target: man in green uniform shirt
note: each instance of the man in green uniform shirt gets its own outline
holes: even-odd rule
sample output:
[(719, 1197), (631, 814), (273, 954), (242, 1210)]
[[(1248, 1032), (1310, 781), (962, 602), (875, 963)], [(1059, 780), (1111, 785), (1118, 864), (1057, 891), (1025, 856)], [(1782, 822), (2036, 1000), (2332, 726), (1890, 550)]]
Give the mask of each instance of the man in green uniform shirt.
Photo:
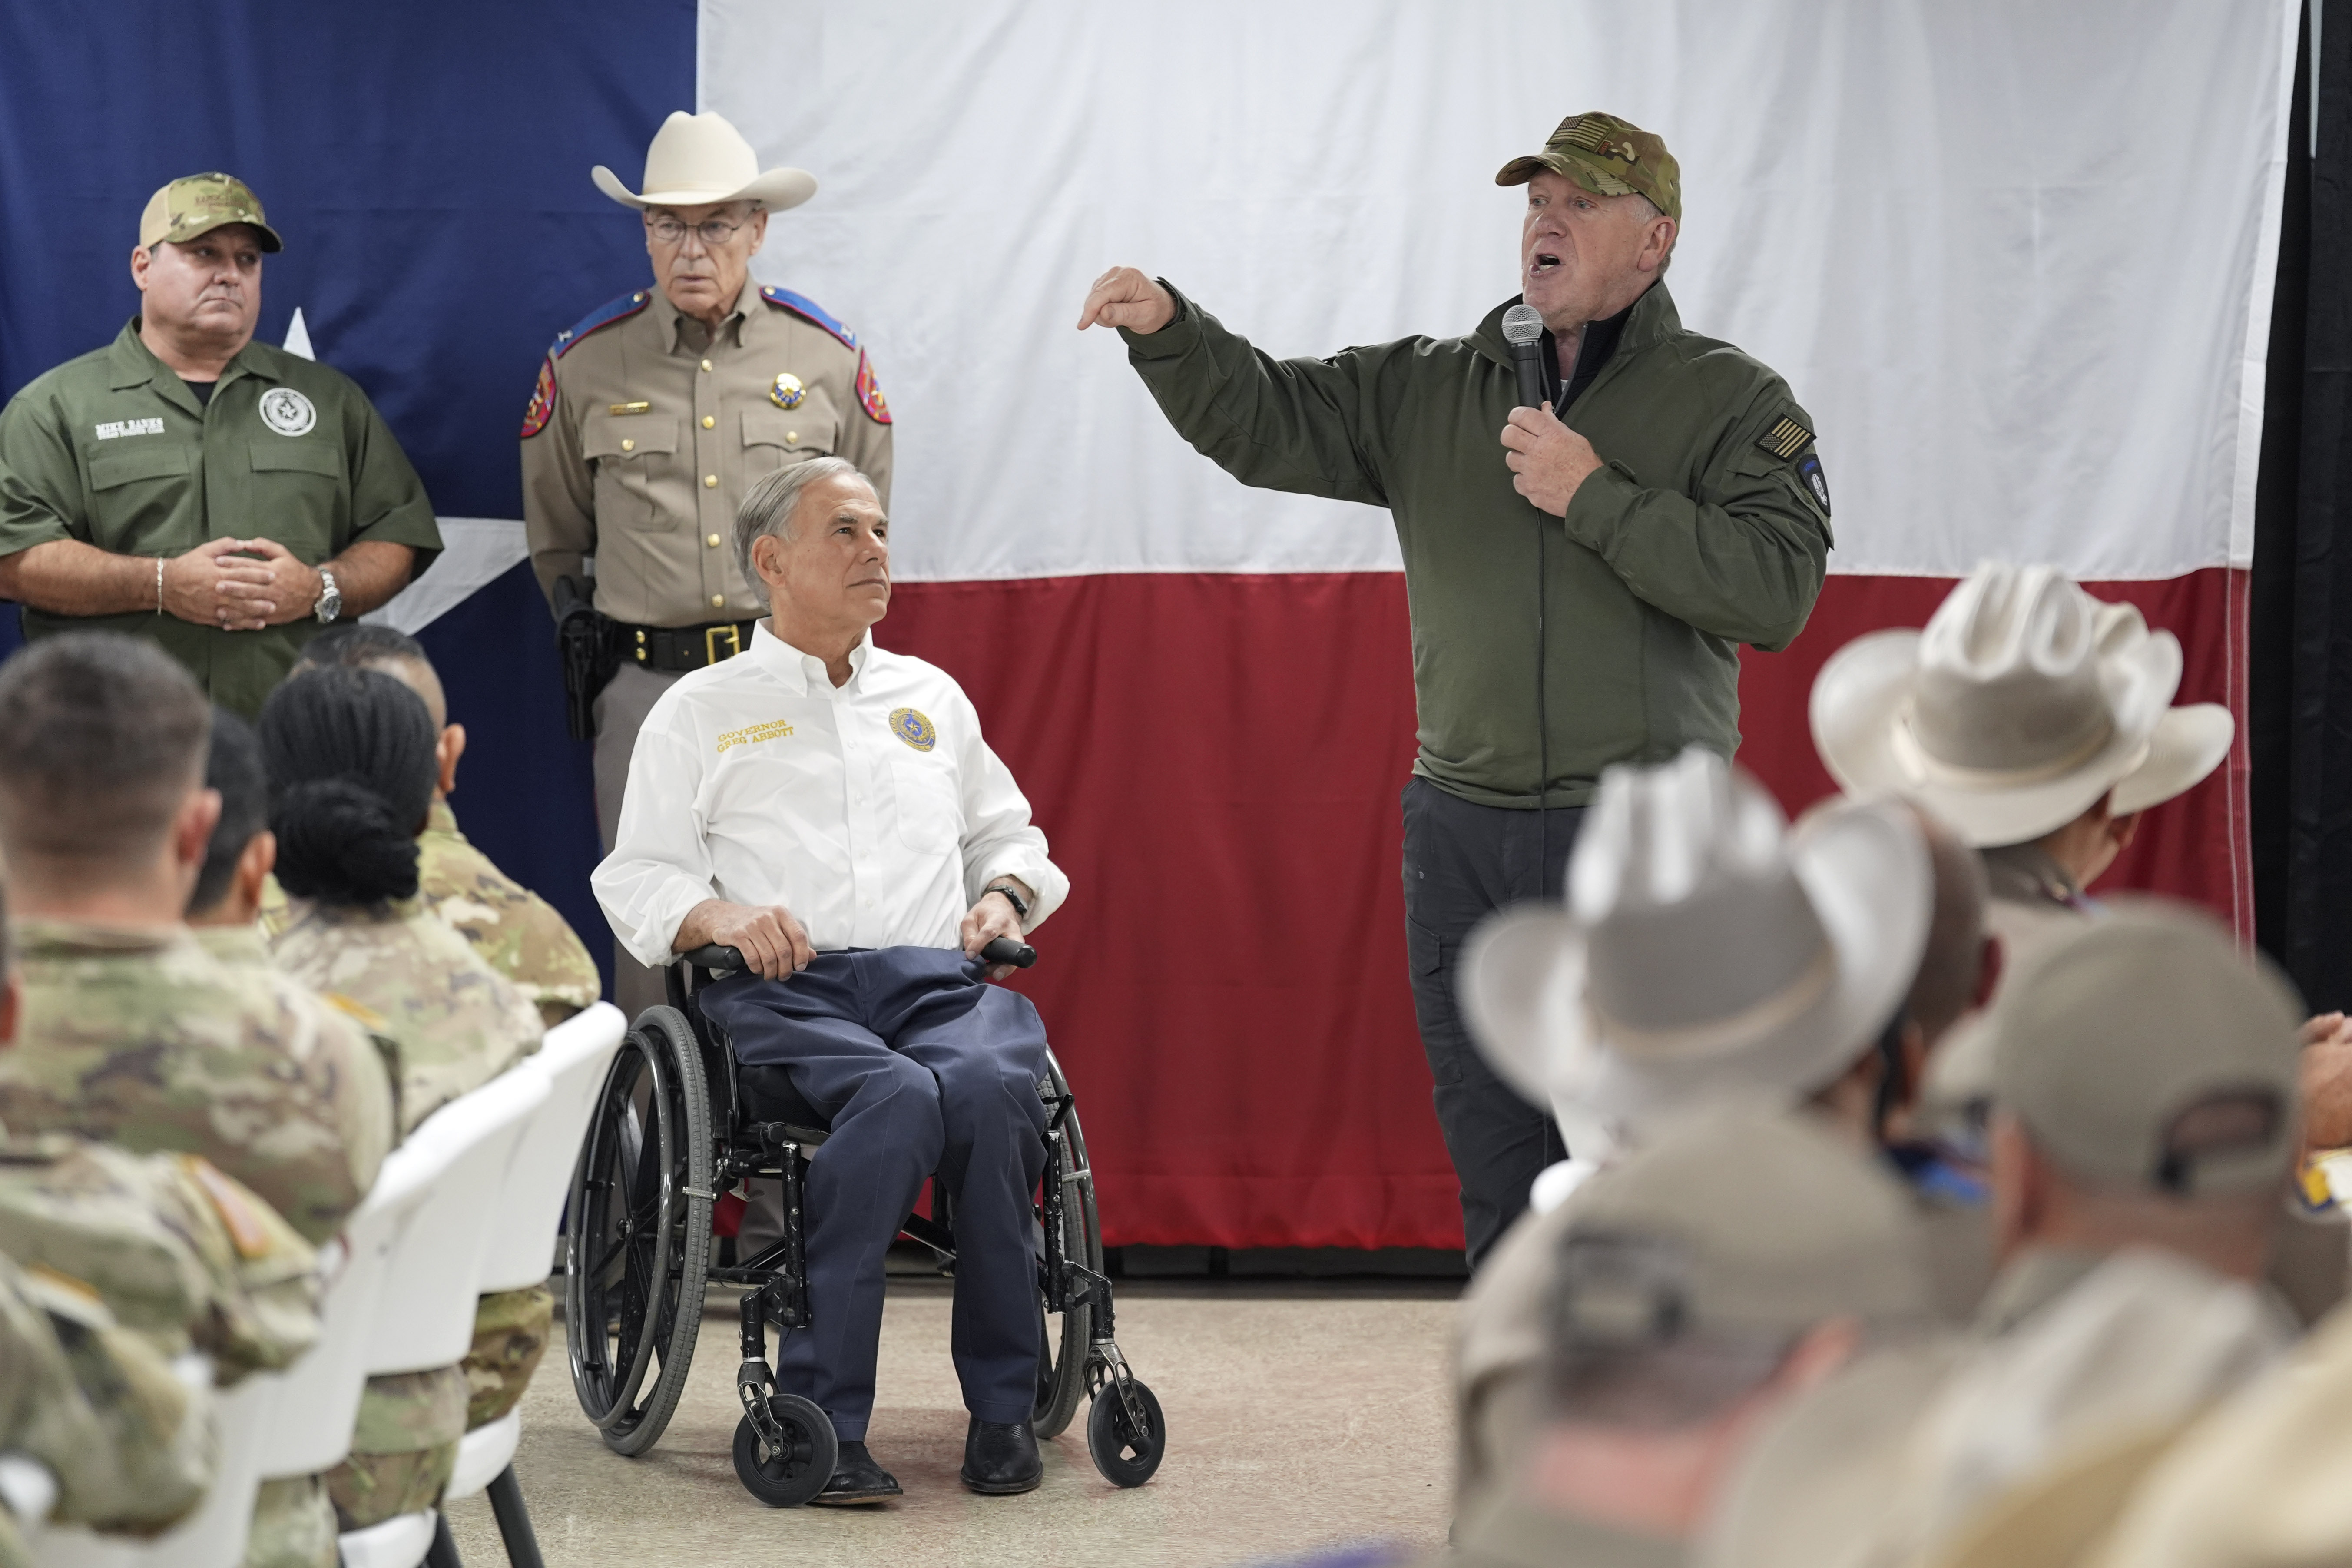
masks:
[(1525, 1205), (1531, 1178), (1563, 1152), (1552, 1120), (1495, 1078), (1467, 1041), (1454, 994), (1453, 964), (1472, 927), (1497, 907), (1558, 895), (1578, 821), (1607, 765), (1665, 762), (1692, 742), (1731, 754), (1738, 742), (1738, 645), (1781, 648), (1801, 631), (1819, 590), (1831, 542), (1828, 494), (1807, 416), (1779, 375), (1730, 345), (1685, 331), (1662, 280), (1681, 220), (1678, 166), (1659, 138), (1604, 113), (1565, 121), (1540, 153), (1507, 164), (1496, 183), (1528, 187), (1520, 258), (1524, 301), (1540, 315), (1544, 406), (1523, 406), (1499, 304), (1467, 337), (1417, 337), (1316, 360), (1267, 357), (1163, 283), (1124, 267), (1097, 281), (1078, 322), (1119, 328), (1136, 368), (1179, 433), (1244, 483), (1388, 507), (1399, 534), (1411, 607), (1420, 745), (1403, 802), (1408, 959), (1438, 1113), (1461, 1184), (1468, 1254), (1473, 1263)]
[(148, 202), (131, 266), (143, 305), (113, 342), (37, 377), (0, 412), (0, 595), (21, 602), (28, 638), (71, 627), (112, 629), (151, 637), (187, 666), (219, 704), (250, 717), (319, 626), (380, 606), (421, 572), (441, 547), (432, 510), (418, 478), (362, 391), (337, 371), (252, 340), (260, 303), (261, 255), (282, 248), (253, 193), (233, 176), (209, 173), (172, 181)]

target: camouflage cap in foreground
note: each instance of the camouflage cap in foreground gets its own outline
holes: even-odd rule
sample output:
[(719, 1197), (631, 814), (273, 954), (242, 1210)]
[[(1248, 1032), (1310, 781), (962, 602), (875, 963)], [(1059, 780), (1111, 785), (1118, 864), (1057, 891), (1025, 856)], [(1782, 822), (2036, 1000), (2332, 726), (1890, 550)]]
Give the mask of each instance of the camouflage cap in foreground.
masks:
[(2242, 953), (2227, 931), (2195, 910), (2147, 901), (2123, 908), (2047, 955), (2006, 988), (1992, 1012), (1994, 1100), (2018, 1117), (2038, 1148), (2079, 1179), (2189, 1195), (2255, 1192), (2282, 1183), (2299, 1144), (2300, 1004), (2292, 988), (2265, 958)]
[(140, 223), (139, 244), (148, 249), (162, 242), (184, 243), (224, 225), (240, 222), (257, 229), (264, 252), (280, 252), (283, 241), (267, 222), (261, 203), (247, 184), (231, 175), (215, 172), (179, 177), (155, 192), (146, 205)]
[(1678, 164), (1661, 138), (1613, 115), (1590, 110), (1565, 119), (1539, 153), (1513, 159), (1497, 173), (1496, 184), (1506, 186), (1524, 184), (1538, 173), (1548, 171), (1563, 175), (1588, 191), (1603, 195), (1642, 195), (1667, 216), (1680, 223), (1682, 209)]

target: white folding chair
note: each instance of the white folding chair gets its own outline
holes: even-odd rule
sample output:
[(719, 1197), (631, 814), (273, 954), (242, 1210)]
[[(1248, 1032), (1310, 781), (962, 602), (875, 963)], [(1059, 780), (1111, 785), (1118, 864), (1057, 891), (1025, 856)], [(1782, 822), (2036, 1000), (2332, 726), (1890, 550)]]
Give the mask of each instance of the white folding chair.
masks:
[[(551, 1093), (532, 1118), (517, 1148), (485, 1247), (479, 1289), (483, 1293), (526, 1289), (543, 1282), (583, 1140), (606, 1071), (626, 1029), (626, 1016), (611, 1004), (600, 1003), (550, 1030), (540, 1052), (515, 1070), (537, 1069), (548, 1079)], [(445, 1499), (455, 1500), (488, 1491), (512, 1568), (541, 1568), (535, 1533), (510, 1465), (520, 1437), (520, 1408), (465, 1436)]]
[[(485, 1249), (509, 1170), (528, 1124), (551, 1094), (548, 1076), (527, 1066), (506, 1073), (436, 1111), (408, 1136), (401, 1150), (447, 1151), (445, 1166), (389, 1250), (362, 1362), (367, 1374), (426, 1371), (461, 1361), (470, 1348)], [(341, 1549), (346, 1568), (416, 1568), (433, 1545), (438, 1515), (428, 1509), (341, 1535)]]

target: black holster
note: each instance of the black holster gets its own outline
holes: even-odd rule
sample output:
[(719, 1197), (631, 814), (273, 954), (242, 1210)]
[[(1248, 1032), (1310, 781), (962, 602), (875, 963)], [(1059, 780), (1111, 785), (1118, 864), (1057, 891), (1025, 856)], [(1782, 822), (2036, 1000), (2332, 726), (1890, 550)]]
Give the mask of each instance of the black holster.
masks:
[(597, 733), (594, 702), (619, 666), (621, 651), (613, 621), (593, 608), (572, 577), (558, 578), (553, 597), (558, 647), (567, 700), (567, 726), (574, 740), (592, 740)]

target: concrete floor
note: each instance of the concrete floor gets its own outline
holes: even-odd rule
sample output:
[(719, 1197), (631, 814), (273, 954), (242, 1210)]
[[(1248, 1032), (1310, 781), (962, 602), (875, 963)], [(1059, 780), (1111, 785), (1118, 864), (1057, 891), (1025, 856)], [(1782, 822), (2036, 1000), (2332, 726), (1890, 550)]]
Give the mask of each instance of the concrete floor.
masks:
[[(1126, 1568), (1234, 1564), (1349, 1541), (1437, 1545), (1446, 1531), (1451, 1447), (1447, 1338), (1455, 1285), (1406, 1281), (1128, 1283), (1118, 1295), (1119, 1345), (1163, 1404), (1171, 1446), (1156, 1479), (1133, 1491), (1111, 1488), (1086, 1455), (1084, 1405), (1070, 1430), (1046, 1447), (1045, 1485), (1024, 1497), (983, 1500), (957, 1483), (966, 1420), (947, 1352), (949, 1297), (943, 1281), (892, 1279), (882, 1338), (878, 1403), (868, 1444), (908, 1492), (898, 1503), (864, 1510), (768, 1510), (735, 1479), (729, 1447), (740, 1414), (730, 1383), (739, 1356), (731, 1297), (713, 1290), (688, 1387), (669, 1428), (652, 1453), (632, 1461), (608, 1452), (578, 1410), (559, 1338), (527, 1394), (517, 1470), (550, 1568), (887, 1564), (891, 1568), (1005, 1563)], [(469, 1568), (503, 1568), (505, 1558), (486, 1501), (478, 1497), (451, 1506), (452, 1531)]]

